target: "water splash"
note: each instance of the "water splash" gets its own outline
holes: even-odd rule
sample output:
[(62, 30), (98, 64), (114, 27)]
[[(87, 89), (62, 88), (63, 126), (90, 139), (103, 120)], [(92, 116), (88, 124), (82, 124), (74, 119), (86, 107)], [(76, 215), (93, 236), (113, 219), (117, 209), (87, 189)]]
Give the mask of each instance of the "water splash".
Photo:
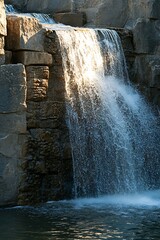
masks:
[(142, 97), (129, 83), (124, 56), (118, 35), (115, 31), (107, 30), (75, 29), (68, 31), (56, 31), (60, 42), (63, 61), (66, 86), (66, 92), (68, 119), (73, 158), (74, 178), (74, 192), (76, 197), (82, 197), (99, 196), (109, 193), (120, 193), (135, 192), (153, 188), (160, 184), (159, 169), (160, 149), (158, 139), (159, 130), (157, 126), (157, 119), (152, 113)]

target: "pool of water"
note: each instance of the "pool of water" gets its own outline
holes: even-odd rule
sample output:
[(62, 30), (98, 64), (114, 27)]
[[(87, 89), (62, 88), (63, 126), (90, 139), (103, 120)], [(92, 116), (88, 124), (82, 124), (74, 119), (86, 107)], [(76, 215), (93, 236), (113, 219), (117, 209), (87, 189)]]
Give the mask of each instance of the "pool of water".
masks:
[(130, 195), (124, 195), (106, 196), (99, 198), (82, 199), (67, 201), (53, 202), (49, 202), (43, 205), (36, 207), (22, 207), (4, 208), (0, 209), (0, 240), (57, 240), (61, 239), (65, 240), (80, 239), (102, 239), (145, 240), (160, 239), (160, 191), (155, 191), (153, 192), (147, 192), (142, 194)]

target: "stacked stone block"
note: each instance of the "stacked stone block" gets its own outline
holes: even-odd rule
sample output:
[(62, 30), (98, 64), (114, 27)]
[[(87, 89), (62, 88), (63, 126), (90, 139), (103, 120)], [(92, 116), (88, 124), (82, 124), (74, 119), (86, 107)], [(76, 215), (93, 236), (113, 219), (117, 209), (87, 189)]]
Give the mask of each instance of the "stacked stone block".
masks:
[(27, 92), (26, 103), (27, 107), (26, 112), (26, 123), (27, 127), (26, 136), (26, 151), (20, 166), (22, 171), (20, 185), (19, 183), (18, 203), (23, 205), (44, 202), (48, 200), (57, 200), (67, 198), (71, 198), (72, 194), (72, 186), (73, 182), (72, 175), (72, 161), (68, 130), (65, 119), (66, 115), (65, 102), (64, 96), (65, 92), (64, 78), (63, 74), (61, 54), (59, 50), (58, 39), (55, 32), (45, 29), (36, 19), (27, 17), (17, 16), (7, 16), (8, 35), (6, 41), (6, 46), (7, 50), (12, 51), (12, 60), (14, 64), (24, 64), (26, 73)]

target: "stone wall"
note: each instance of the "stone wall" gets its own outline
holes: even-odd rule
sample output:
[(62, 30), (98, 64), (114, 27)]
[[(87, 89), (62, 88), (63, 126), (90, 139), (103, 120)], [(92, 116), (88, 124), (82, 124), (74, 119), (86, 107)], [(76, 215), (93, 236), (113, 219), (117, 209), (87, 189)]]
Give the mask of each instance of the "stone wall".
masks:
[(64, 80), (63, 73), (61, 55), (55, 33), (49, 34), (51, 32), (46, 29), (34, 18), (15, 16), (9, 15), (11, 16), (7, 16), (7, 24), (8, 34), (6, 40), (6, 50), (12, 52), (12, 62), (17, 66), (22, 63), (25, 68), (27, 92), (26, 101), (27, 108), (26, 111), (26, 122), (27, 130), (25, 134), (26, 146), (25, 154), (19, 166), (22, 172), (18, 189), (18, 204), (22, 205), (39, 203), (49, 200), (57, 200), (67, 198), (71, 198), (72, 194), (72, 186), (73, 182), (72, 177), (72, 161), (68, 130), (66, 125), (65, 118)]
[(12, 65), (14, 64), (2, 65), (5, 63), (10, 63), (10, 52), (4, 51), (4, 47), (6, 32), (6, 19), (4, 7), (4, 2), (0, 0), (0, 205), (13, 204), (17, 201), (18, 189), (20, 178), (22, 172), (20, 167), (21, 161), (25, 153), (25, 143), (26, 121), (26, 106), (25, 102), (26, 96), (26, 84), (25, 69), (23, 65), (21, 64)]

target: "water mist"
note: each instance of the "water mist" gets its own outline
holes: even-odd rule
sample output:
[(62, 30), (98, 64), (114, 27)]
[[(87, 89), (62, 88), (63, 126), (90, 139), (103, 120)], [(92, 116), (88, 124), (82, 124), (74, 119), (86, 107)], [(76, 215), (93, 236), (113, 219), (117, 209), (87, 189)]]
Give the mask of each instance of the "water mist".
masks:
[(66, 96), (67, 114), (73, 158), (74, 178), (74, 191), (75, 197), (83, 197), (98, 196), (109, 193), (133, 193), (156, 187), (159, 182), (159, 160), (160, 152), (158, 144), (158, 132), (157, 119), (153, 114), (143, 98), (134, 88), (129, 82), (125, 59), (119, 37), (115, 31), (99, 29), (95, 30), (91, 29), (74, 29), (66, 31), (56, 31), (60, 42), (63, 61), (66, 89)]

